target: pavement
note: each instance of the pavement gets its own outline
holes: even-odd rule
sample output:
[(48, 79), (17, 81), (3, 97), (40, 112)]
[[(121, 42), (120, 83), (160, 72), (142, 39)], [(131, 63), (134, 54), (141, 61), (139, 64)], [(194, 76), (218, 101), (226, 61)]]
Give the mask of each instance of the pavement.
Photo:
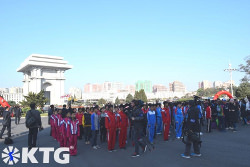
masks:
[[(147, 152), (136, 158), (132, 158), (131, 154), (135, 151), (130, 141), (128, 141), (127, 148), (126, 150), (118, 150), (118, 142), (116, 145), (117, 152), (108, 153), (107, 148), (107, 143), (101, 144), (100, 143), (101, 149), (95, 150), (90, 147), (90, 145), (85, 145), (84, 140), (78, 140), (78, 152), (77, 156), (70, 156), (70, 164), (62, 165), (58, 164), (54, 161), (52, 152), (50, 155), (50, 164), (43, 164), (43, 155), (41, 152), (37, 152), (35, 156), (39, 163), (37, 164), (33, 164), (29, 162), (26, 164), (22, 164), (21, 160), (13, 166), (23, 167), (47, 167), (45, 166), (52, 167), (62, 166), (69, 167), (104, 167), (108, 166), (115, 167), (164, 167), (168, 166), (173, 167), (218, 167), (250, 167), (250, 126), (243, 126), (239, 125), (236, 132), (229, 131), (225, 132), (219, 132), (213, 129), (212, 133), (203, 133), (202, 138), (201, 157), (193, 157), (190, 159), (184, 159), (179, 155), (184, 152), (184, 144), (179, 140), (171, 140), (164, 143), (162, 135), (157, 136), (155, 143), (156, 149), (152, 152), (147, 151)], [(23, 117), (19, 125), (15, 125), (13, 120), (12, 123), (12, 133), (14, 144), (12, 145), (20, 150), (24, 147), (27, 147), (27, 138), (28, 130), (25, 126)], [(45, 129), (38, 134), (38, 141), (37, 143), (38, 147), (53, 147), (58, 148), (59, 146), (57, 142), (49, 135), (50, 129), (47, 123), (47, 117), (42, 118), (43, 125)], [(0, 154), (6, 146), (4, 144), (2, 139), (0, 139)], [(0, 167), (9, 166), (3, 162), (0, 156)], [(6, 137), (6, 134), (2, 137)], [(0, 124), (1, 126), (1, 119)]]

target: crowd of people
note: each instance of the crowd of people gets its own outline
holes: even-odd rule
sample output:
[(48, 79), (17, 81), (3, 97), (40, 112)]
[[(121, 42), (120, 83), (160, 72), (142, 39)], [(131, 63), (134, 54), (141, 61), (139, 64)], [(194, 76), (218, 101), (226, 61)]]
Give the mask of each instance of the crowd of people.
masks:
[[(198, 144), (201, 144), (200, 135), (205, 131), (209, 133), (215, 128), (222, 132), (229, 130), (236, 133), (236, 124), (240, 122), (246, 125), (250, 123), (250, 112), (249, 97), (240, 101), (233, 99), (227, 100), (205, 100), (203, 101), (197, 100), (186, 102), (172, 102), (166, 101), (162, 103), (147, 104), (137, 100), (133, 100), (130, 104), (122, 104), (118, 106), (110, 104), (106, 104), (103, 108), (94, 104), (93, 106), (74, 109), (68, 108), (64, 105), (62, 109), (56, 108), (52, 105), (49, 111), (49, 122), (51, 126), (51, 136), (60, 143), (60, 147), (69, 147), (71, 155), (77, 155), (77, 144), (78, 140), (85, 139), (85, 144), (90, 144), (93, 149), (100, 149), (98, 142), (104, 143), (107, 139), (109, 153), (115, 151), (116, 138), (118, 140), (119, 149), (125, 149), (129, 138), (135, 147), (135, 151), (131, 157), (136, 157), (140, 155), (139, 148), (144, 152), (148, 149), (154, 149), (154, 140), (156, 136), (161, 137), (163, 141), (168, 141), (172, 128), (171, 138), (180, 139), (186, 144), (185, 154), (181, 155), (185, 158), (190, 158), (191, 143), (194, 142), (194, 151), (193, 156), (201, 156)], [(98, 134), (100, 138), (97, 142)]]
[[(169, 135), (174, 140), (182, 139), (182, 141), (186, 146), (185, 152), (181, 156), (188, 159), (192, 156), (201, 156), (200, 149), (202, 132), (210, 133), (213, 129), (217, 129), (221, 132), (226, 132), (228, 131), (237, 132), (236, 128), (237, 123), (244, 125), (250, 124), (250, 96), (240, 100), (233, 99), (225, 100), (200, 100), (197, 96), (194, 99), (186, 102), (173, 102), (165, 101), (162, 103), (144, 103), (139, 100), (134, 100), (130, 103), (125, 104), (115, 105), (109, 103), (102, 107), (95, 104), (90, 107), (66, 108), (66, 104), (61, 108), (57, 108), (51, 105), (48, 114), (48, 122), (51, 126), (51, 131), (50, 135), (60, 144), (60, 147), (68, 147), (72, 156), (77, 155), (77, 142), (84, 139), (86, 145), (90, 145), (94, 149), (100, 149), (99, 143), (103, 143), (107, 142), (107, 148), (109, 152), (116, 152), (116, 142), (120, 149), (126, 149), (129, 140), (131, 140), (135, 150), (131, 157), (137, 157), (148, 149), (151, 151), (155, 148), (154, 141), (156, 137), (164, 141), (169, 141)], [(36, 143), (38, 130), (42, 130), (42, 123), (40, 114), (36, 107), (36, 103), (30, 105), (31, 109), (26, 113), (26, 127), (29, 128), (28, 143), (29, 149), (36, 147)], [(6, 107), (3, 113), (2, 129), (0, 133), (0, 139), (7, 128), (9, 139), (11, 136), (11, 113), (15, 113), (16, 118), (15, 123), (19, 125), (21, 109), (18, 107)], [(191, 154), (191, 147), (192, 143), (194, 148), (194, 153)]]

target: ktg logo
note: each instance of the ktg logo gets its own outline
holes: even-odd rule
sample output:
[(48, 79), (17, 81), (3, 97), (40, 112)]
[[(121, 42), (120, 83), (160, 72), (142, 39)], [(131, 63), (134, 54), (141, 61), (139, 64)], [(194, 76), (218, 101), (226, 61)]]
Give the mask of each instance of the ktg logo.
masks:
[[(56, 150), (52, 147), (47, 147), (33, 148), (29, 150), (28, 148), (22, 148), (22, 156), (21, 158), (21, 154), (18, 149), (12, 146), (8, 146), (10, 147), (5, 148), (2, 153), (2, 158), (4, 163), (10, 165), (12, 165), (17, 164), (21, 159), (21, 163), (26, 164), (28, 163), (28, 160), (30, 160), (30, 162), (35, 164), (38, 163), (39, 163), (35, 157), (35, 153), (39, 150), (39, 152), (43, 152), (43, 162), (44, 164), (48, 164), (50, 161), (50, 152), (54, 152), (54, 161), (60, 164), (68, 164), (70, 161), (70, 157), (69, 153), (65, 153), (65, 152), (69, 152), (69, 148), (64, 147), (56, 149)], [(62, 158), (60, 157), (61, 153), (63, 153), (62, 156)]]

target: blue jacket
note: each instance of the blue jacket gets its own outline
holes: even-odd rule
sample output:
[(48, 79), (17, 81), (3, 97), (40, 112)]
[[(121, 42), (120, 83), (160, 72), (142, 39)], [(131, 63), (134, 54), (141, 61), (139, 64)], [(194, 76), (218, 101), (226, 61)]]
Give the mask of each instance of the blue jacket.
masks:
[(148, 126), (149, 125), (155, 125), (156, 121), (156, 118), (155, 111), (153, 111), (149, 110), (147, 113)]
[(159, 107), (156, 108), (157, 116), (158, 117), (162, 117), (161, 113), (162, 109)]
[(99, 119), (97, 114), (93, 113), (91, 116), (91, 130), (99, 130)]
[(177, 108), (177, 110), (175, 116), (175, 120), (182, 119), (183, 119), (183, 113), (181, 108)]
[(199, 118), (202, 118), (203, 113), (202, 115), (202, 109), (201, 105), (197, 105), (198, 108), (200, 112), (199, 113)]

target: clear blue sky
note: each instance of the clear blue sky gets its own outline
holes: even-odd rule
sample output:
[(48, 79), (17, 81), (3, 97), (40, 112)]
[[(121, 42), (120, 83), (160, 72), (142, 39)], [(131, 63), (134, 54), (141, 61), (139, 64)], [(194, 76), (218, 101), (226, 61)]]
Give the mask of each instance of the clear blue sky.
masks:
[[(223, 71), (228, 65), (229, 60), (236, 69), (240, 63), (244, 63), (244, 58), (250, 54), (250, 0), (209, 0), (205, 1), (197, 0), (178, 0), (174, 1), (162, 0), (79, 0), (61, 1), (43, 0), (39, 1), (29, 0), (0, 0), (0, 38), (1, 78), (0, 87), (22, 86), (22, 74), (15, 71), (24, 59), (33, 53), (45, 54), (64, 57), (74, 68), (66, 72), (66, 93), (71, 86), (83, 88), (84, 84), (89, 82), (118, 81), (128, 84), (133, 84), (139, 79), (151, 80), (155, 83), (167, 84), (175, 80), (181, 81), (187, 86), (188, 90), (196, 90), (200, 80), (218, 80), (225, 81), (229, 80), (229, 74)], [(234, 79), (237, 84), (244, 74), (235, 71)]]

